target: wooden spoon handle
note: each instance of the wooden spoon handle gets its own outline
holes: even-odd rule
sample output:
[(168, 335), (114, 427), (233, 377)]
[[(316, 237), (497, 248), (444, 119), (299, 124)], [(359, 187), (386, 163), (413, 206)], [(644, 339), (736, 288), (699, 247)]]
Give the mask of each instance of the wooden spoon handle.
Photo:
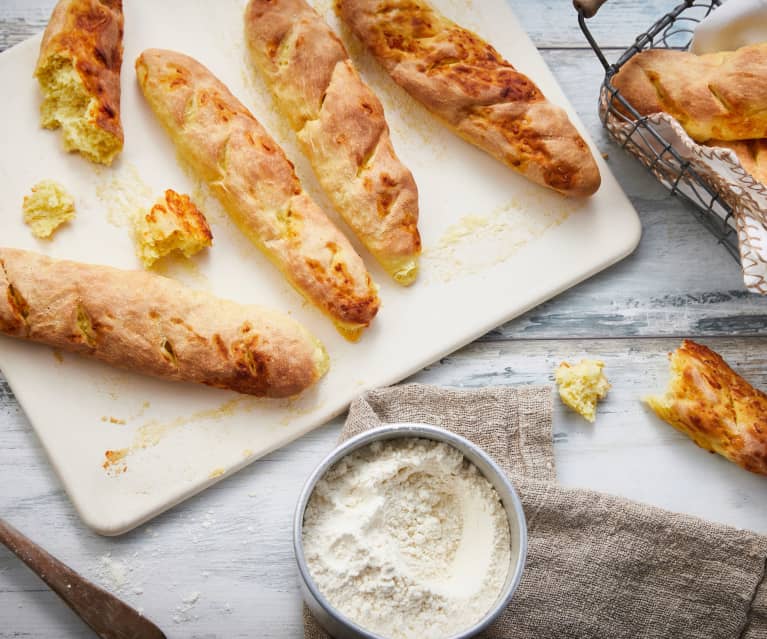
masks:
[(166, 639), (160, 629), (129, 606), (109, 593), (87, 580), (44, 550), (0, 518), (0, 541), (6, 546), (35, 573), (79, 616), (103, 639), (131, 639), (138, 637), (145, 639)]

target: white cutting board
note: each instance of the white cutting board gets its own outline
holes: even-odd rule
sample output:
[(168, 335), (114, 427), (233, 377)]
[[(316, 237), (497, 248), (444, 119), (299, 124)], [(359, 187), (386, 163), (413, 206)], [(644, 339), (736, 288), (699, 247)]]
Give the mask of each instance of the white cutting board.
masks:
[[(38, 128), (39, 93), (32, 75), (40, 40), (39, 36), (0, 54), (0, 86), (7, 87), (0, 105), (0, 195), (0, 245), (36, 250), (57, 257), (138, 269), (127, 222), (129, 215), (168, 188), (192, 194), (210, 220), (216, 244), (204, 256), (167, 263), (160, 272), (225, 298), (270, 306), (290, 313), (324, 341), (332, 361), (330, 372), (317, 386), (295, 401), (260, 400), (221, 390), (142, 377), (43, 346), (0, 337), (0, 366), (39, 436), (72, 501), (86, 524), (103, 535), (121, 534), (339, 414), (362, 390), (395, 382), (628, 255), (640, 240), (639, 218), (595, 148), (603, 179), (600, 191), (587, 201), (573, 202), (529, 183), (449, 132), (397, 87), (338, 25), (327, 1), (315, 3), (342, 35), (361, 71), (383, 100), (397, 152), (414, 173), (419, 189), (424, 254), (419, 282), (406, 290), (392, 283), (366, 253), (362, 253), (380, 289), (382, 307), (372, 327), (356, 345), (344, 341), (320, 313), (307, 306), (270, 265), (235, 229), (214, 199), (177, 165), (174, 149), (142, 99), (135, 81), (133, 62), (148, 46), (175, 49), (199, 59), (224, 81), (284, 147), (308, 190), (330, 211), (286, 126), (279, 120), (260, 81), (246, 65), (242, 24), (243, 0), (132, 0), (125, 2), (125, 53), (122, 78), (122, 112), (126, 141), (124, 152), (112, 168), (100, 168), (61, 150), (60, 134)], [(543, 61), (503, 0), (438, 0), (434, 3), (452, 18), (485, 36), (518, 68), (532, 77), (551, 100), (566, 108), (583, 133), (583, 128)], [(35, 182), (45, 178), (60, 180), (76, 197), (77, 218), (50, 241), (36, 241), (21, 221), (21, 200)], [(106, 450), (129, 450), (123, 459), (104, 468)]]

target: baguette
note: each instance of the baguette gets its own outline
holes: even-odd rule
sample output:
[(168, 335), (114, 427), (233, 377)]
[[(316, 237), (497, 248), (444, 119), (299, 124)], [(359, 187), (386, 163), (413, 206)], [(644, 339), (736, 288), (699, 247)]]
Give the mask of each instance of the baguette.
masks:
[(252, 61), (262, 74), (273, 95), (276, 105), (295, 131), (304, 153), (309, 158), (318, 180), (340, 214), (370, 252), (398, 283), (409, 286), (416, 278), (421, 245), (418, 229), (418, 191), (412, 175), (395, 154), (381, 103), (355, 70), (344, 46), (320, 15), (303, 0), (250, 0), (245, 15), (246, 37)]
[(200, 291), (189, 289), (170, 279), (141, 271), (125, 271), (109, 267), (59, 260), (24, 250), (0, 248), (0, 332), (93, 357), (109, 364), (144, 374), (173, 380), (190, 381), (258, 396), (277, 397), (294, 396), (315, 383), (328, 369), (328, 359), (322, 344), (299, 324), (286, 316), (270, 310), (219, 299)]
[(757, 139), (755, 140), (725, 141), (721, 140), (709, 140), (705, 144), (712, 147), (720, 147), (732, 150), (738, 158), (744, 170), (748, 172), (755, 180), (767, 186), (767, 140), (763, 139)]
[(722, 357), (707, 347), (685, 339), (680, 348), (670, 355), (672, 377), (667, 393), (649, 397), (645, 400), (658, 416), (692, 439), (698, 446), (718, 454), (752, 472), (767, 475), (767, 394), (755, 388), (729, 367)]
[(60, 0), (55, 7), (43, 36), (35, 73), (43, 94), (40, 110), (42, 127), (62, 130), (64, 148), (68, 151), (78, 152), (91, 161), (108, 165), (123, 148), (124, 137), (120, 117), (120, 75), (122, 60), (123, 16), (121, 0)]
[(767, 43), (744, 47), (733, 52), (722, 52), (697, 56), (688, 52), (662, 49), (652, 49), (635, 54), (611, 80), (623, 97), (642, 115), (664, 112), (676, 118), (693, 140), (700, 142), (716, 139), (728, 141), (767, 137)]
[(336, 0), (336, 9), (353, 33), (364, 43), (395, 81), (464, 139), (490, 154), (530, 180), (568, 196), (590, 196), (600, 187), (600, 174), (590, 150), (563, 110), (549, 102), (529, 78), (515, 70), (492, 46), (470, 31), (454, 23), (433, 9), (423, 0)]
[(276, 265), (295, 288), (330, 317), (345, 337), (355, 341), (374, 318), (379, 306), (377, 293), (364, 264), (347, 239), (303, 189), (293, 167), (282, 150), (254, 117), (209, 70), (190, 57), (171, 51), (151, 49), (143, 52), (135, 62), (138, 80), (145, 97), (175, 143), (180, 155), (209, 186), (241, 229)]

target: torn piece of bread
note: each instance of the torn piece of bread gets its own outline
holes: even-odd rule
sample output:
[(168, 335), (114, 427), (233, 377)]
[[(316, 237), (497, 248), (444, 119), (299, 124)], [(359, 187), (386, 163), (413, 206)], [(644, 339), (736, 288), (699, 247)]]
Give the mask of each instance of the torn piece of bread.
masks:
[(120, 73), (122, 61), (123, 16), (121, 0), (60, 0), (54, 9), (43, 37), (35, 73), (44, 98), (40, 108), (42, 126), (51, 129), (62, 128), (64, 149), (78, 152), (91, 161), (109, 165), (122, 149), (124, 139), (120, 116)]
[(272, 262), (299, 292), (331, 318), (339, 332), (350, 341), (357, 340), (376, 315), (380, 305), (377, 290), (362, 260), (347, 238), (303, 188), (293, 166), (281, 148), (252, 114), (211, 71), (189, 56), (169, 50), (147, 49), (136, 60), (137, 79), (145, 98), (175, 144), (179, 155), (209, 187), (241, 230)]
[(717, 453), (752, 472), (767, 475), (767, 394), (755, 388), (730, 368), (721, 356), (707, 347), (685, 339), (681, 346), (670, 355), (672, 377), (666, 393), (644, 398), (659, 417), (689, 437), (702, 448)]
[(50, 238), (61, 225), (75, 217), (75, 210), (74, 199), (61, 184), (51, 180), (43, 180), (33, 186), (30, 194), (24, 197), (22, 209), (25, 223), (29, 226), (32, 233), (35, 237), (42, 239)]
[(596, 360), (582, 359), (578, 364), (571, 364), (563, 361), (555, 371), (555, 379), (558, 386), (559, 394), (563, 402), (590, 422), (595, 422), (597, 402), (606, 396), (611, 386), (603, 372), (604, 362)]
[(182, 253), (187, 258), (212, 245), (212, 233), (205, 217), (187, 195), (168, 189), (148, 211), (141, 211), (134, 220), (134, 232), (137, 254), (146, 268), (150, 268), (158, 259), (175, 251)]
[(54, 259), (33, 252), (0, 247), (0, 333), (37, 342), (95, 358), (108, 364), (143, 374), (178, 381), (190, 381), (258, 396), (285, 397), (297, 395), (319, 380), (330, 366), (323, 344), (300, 324), (282, 313), (252, 305), (244, 305), (215, 297), (205, 292), (188, 288), (173, 280), (150, 273)]
[(322, 17), (304, 0), (250, 0), (245, 13), (245, 33), (252, 60), (266, 81), (277, 107), (295, 131), (303, 152), (308, 157), (319, 182), (342, 217), (369, 251), (399, 284), (410, 285), (416, 280), (421, 244), (418, 228), (418, 190), (412, 174), (395, 154), (382, 104), (354, 67), (343, 44)]

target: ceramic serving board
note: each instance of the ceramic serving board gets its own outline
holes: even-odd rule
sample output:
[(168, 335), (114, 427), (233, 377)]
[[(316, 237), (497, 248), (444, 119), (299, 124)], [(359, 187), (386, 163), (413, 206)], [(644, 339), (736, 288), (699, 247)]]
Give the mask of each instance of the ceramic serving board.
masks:
[[(143, 377), (44, 346), (0, 337), (0, 366), (42, 442), (66, 490), (86, 524), (103, 535), (121, 534), (339, 414), (364, 389), (393, 383), (627, 256), (638, 243), (641, 228), (634, 210), (595, 148), (603, 179), (601, 190), (587, 201), (571, 201), (529, 183), (444, 128), (387, 77), (335, 19), (328, 0), (315, 4), (343, 37), (363, 75), (382, 98), (396, 149), (418, 181), (424, 251), (419, 281), (407, 290), (392, 283), (365, 252), (361, 252), (380, 289), (382, 308), (373, 325), (356, 345), (345, 341), (319, 312), (306, 305), (259, 252), (239, 233), (210, 194), (178, 165), (174, 149), (141, 97), (135, 78), (134, 60), (148, 46), (175, 49), (197, 58), (219, 76), (283, 145), (308, 190), (331, 211), (286, 125), (277, 117), (267, 92), (246, 61), (242, 21), (244, 0), (132, 0), (125, 3), (125, 53), (122, 77), (122, 111), (126, 140), (124, 152), (111, 168), (96, 167), (78, 156), (63, 153), (59, 133), (41, 130), (38, 124), (39, 93), (32, 75), (40, 40), (39, 36), (0, 54), (0, 85), (9, 88), (0, 102), (0, 245), (31, 249), (54, 256), (130, 269), (139, 268), (130, 233), (130, 217), (168, 188), (191, 194), (211, 222), (215, 246), (193, 260), (168, 260), (157, 267), (158, 272), (221, 297), (269, 306), (290, 313), (324, 341), (332, 361), (330, 373), (313, 389), (294, 401), (261, 400), (222, 390)], [(540, 56), (503, 0), (438, 0), (434, 3), (451, 18), (477, 31), (538, 83), (549, 99), (566, 108), (586, 138), (585, 131)], [(57, 179), (76, 197), (77, 217), (50, 241), (36, 241), (22, 222), (21, 202), (33, 184), (42, 179)]]

